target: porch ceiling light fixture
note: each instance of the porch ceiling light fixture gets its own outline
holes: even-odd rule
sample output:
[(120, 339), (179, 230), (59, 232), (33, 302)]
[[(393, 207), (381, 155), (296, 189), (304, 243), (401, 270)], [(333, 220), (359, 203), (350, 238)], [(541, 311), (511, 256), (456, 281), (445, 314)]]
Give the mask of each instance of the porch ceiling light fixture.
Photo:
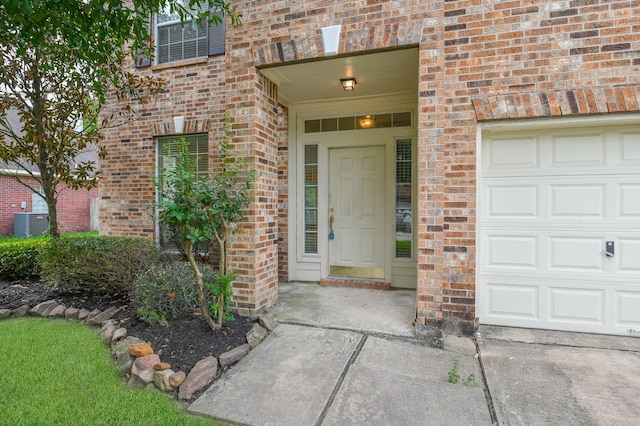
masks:
[(340, 80), (342, 86), (345, 91), (354, 91), (357, 83), (355, 78), (345, 78)]

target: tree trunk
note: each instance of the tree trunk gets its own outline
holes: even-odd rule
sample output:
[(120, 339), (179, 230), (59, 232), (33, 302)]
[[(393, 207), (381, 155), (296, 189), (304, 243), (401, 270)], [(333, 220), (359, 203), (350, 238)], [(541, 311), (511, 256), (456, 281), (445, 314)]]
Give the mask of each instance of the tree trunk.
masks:
[(38, 167), (40, 174), (40, 182), (44, 193), (44, 197), (48, 207), (49, 221), (49, 233), (52, 238), (58, 238), (60, 234), (57, 219), (57, 207), (56, 180), (54, 176), (55, 170), (55, 163), (52, 167), (49, 163), (50, 146), (47, 132), (43, 125), (46, 107), (46, 100), (42, 88), (42, 84), (39, 67), (39, 52), (35, 52), (35, 60), (30, 64), (31, 72), (33, 76), (32, 96), (33, 106), (33, 113), (36, 120), (35, 137), (37, 145), (37, 158), (35, 162)]
[(216, 324), (211, 317), (206, 297), (203, 278), (195, 259), (193, 252), (193, 246), (191, 242), (187, 240), (186, 245), (187, 257), (195, 276), (199, 294), (199, 301), (201, 310), (207, 324), (212, 331), (216, 332), (221, 328), (221, 324)]
[(47, 197), (48, 214), (49, 228), (49, 235), (53, 238), (59, 238), (60, 234), (57, 217), (57, 203), (55, 199), (51, 202), (49, 201), (49, 197)]
[[(219, 245), (220, 256), (219, 265), (219, 272), (221, 276), (226, 276), (226, 255), (225, 246), (226, 238), (218, 238), (216, 234)], [(222, 327), (224, 316), (225, 292), (223, 289), (219, 294), (217, 303), (218, 305), (218, 327)]]
[(60, 235), (57, 216), (57, 195), (54, 180), (49, 170), (46, 169), (46, 165), (39, 161), (37, 165), (41, 171), (40, 176), (40, 180), (45, 201), (48, 209), (49, 227), (49, 235), (53, 238), (58, 238)]

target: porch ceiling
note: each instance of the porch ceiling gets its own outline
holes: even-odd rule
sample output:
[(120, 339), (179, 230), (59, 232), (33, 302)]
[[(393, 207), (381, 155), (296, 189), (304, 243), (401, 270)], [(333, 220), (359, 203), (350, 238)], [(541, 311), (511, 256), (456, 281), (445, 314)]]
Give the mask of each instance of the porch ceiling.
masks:
[[(323, 100), (341, 100), (383, 95), (395, 93), (418, 93), (418, 48), (413, 48), (344, 57), (335, 57), (328, 59), (264, 68), (259, 71), (278, 86), (279, 102), (285, 105)], [(344, 91), (339, 79), (355, 77), (357, 82), (356, 90), (351, 92)]]

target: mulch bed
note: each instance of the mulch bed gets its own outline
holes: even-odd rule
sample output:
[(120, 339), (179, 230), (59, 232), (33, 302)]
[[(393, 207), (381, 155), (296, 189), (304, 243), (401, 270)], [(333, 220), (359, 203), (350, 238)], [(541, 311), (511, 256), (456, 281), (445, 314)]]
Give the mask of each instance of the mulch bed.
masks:
[(119, 297), (66, 293), (50, 288), (40, 281), (24, 281), (8, 282), (0, 281), (0, 308), (13, 309), (26, 304), (32, 308), (40, 302), (54, 299), (68, 307), (83, 308), (90, 311), (96, 309), (104, 310), (111, 306), (117, 306), (121, 309), (115, 317), (128, 330), (128, 334), (149, 342), (163, 362), (171, 363), (173, 371), (181, 370), (188, 373), (199, 360), (209, 356), (217, 357), (222, 353), (246, 343), (245, 337), (253, 323), (248, 317), (235, 315), (235, 321), (226, 322), (221, 330), (216, 333), (211, 331), (202, 317), (194, 315), (169, 320), (167, 325), (150, 325), (139, 320), (134, 313), (127, 309), (128, 301), (126, 297)]

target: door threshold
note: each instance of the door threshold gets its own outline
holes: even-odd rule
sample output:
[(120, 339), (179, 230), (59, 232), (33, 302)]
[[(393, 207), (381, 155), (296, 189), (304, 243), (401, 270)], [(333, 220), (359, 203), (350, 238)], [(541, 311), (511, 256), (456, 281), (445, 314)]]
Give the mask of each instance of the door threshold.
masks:
[(383, 280), (370, 279), (366, 278), (361, 278), (341, 277), (332, 276), (320, 280), (320, 285), (323, 286), (344, 287), (359, 288), (370, 289), (389, 290), (391, 289), (391, 285)]

